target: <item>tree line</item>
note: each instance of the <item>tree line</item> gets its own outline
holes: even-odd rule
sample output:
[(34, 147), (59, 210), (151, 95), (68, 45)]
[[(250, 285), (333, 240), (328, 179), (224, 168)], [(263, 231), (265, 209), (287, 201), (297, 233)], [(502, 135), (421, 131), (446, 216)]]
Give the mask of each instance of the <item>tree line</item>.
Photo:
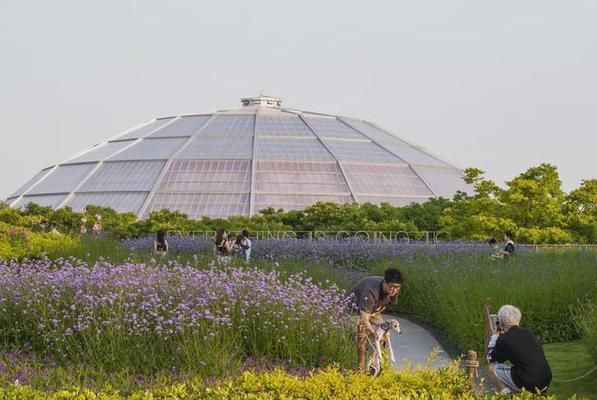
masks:
[[(545, 163), (529, 169), (506, 183), (503, 189), (485, 176), (484, 172), (476, 168), (466, 169), (464, 179), (473, 189), (473, 193), (458, 192), (452, 199), (440, 198), (398, 207), (387, 204), (341, 204), (321, 202), (302, 210), (285, 211), (268, 208), (251, 217), (231, 216), (225, 219), (204, 217), (198, 220), (189, 219), (186, 214), (178, 211), (162, 210), (151, 213), (145, 220), (137, 220), (135, 213), (119, 213), (109, 208), (90, 205), (85, 210), (90, 217), (84, 223), (92, 225), (95, 213), (102, 216), (103, 229), (113, 232), (119, 238), (144, 236), (160, 229), (183, 231), (236, 230), (247, 229), (255, 231), (409, 231), (442, 231), (444, 237), (455, 240), (486, 240), (491, 237), (500, 237), (506, 231), (514, 232), (518, 242), (529, 243), (597, 243), (597, 179), (583, 180), (580, 186), (568, 193), (563, 192), (556, 167)], [(37, 230), (52, 227), (63, 233), (80, 233), (83, 215), (67, 207), (56, 210), (31, 203), (19, 210), (11, 209), (5, 204), (0, 204), (0, 222)]]

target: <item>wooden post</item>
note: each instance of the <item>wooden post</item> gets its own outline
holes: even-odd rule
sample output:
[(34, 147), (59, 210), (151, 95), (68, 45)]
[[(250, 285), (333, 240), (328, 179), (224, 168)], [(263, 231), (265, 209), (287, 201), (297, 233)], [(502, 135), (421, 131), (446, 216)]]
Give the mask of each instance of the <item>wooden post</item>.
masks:
[(467, 353), (466, 364), (466, 368), (469, 378), (470, 386), (474, 388), (475, 380), (478, 376), (478, 369), (479, 363), (477, 359), (477, 353), (471, 349)]
[(491, 298), (486, 298), (483, 311), (485, 327), (484, 332), (484, 354), (486, 358), (488, 354), (488, 345), (490, 337), (494, 334), (498, 332), (497, 326), (496, 325), (497, 317), (495, 314), (491, 314)]
[(359, 321), (357, 328), (357, 344), (358, 362), (359, 372), (365, 372), (366, 362), (366, 352), (367, 330), (363, 321)]

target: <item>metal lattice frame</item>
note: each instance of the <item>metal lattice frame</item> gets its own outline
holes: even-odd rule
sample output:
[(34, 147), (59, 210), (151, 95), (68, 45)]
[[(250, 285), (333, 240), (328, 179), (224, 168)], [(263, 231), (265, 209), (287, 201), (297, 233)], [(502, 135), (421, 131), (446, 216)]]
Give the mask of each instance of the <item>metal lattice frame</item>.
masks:
[[(70, 203), (76, 194), (84, 194), (80, 190), (98, 174), (103, 165), (110, 162), (113, 157), (126, 151), (143, 142), (148, 148), (142, 147), (138, 150), (161, 154), (159, 148), (146, 143), (153, 139), (152, 135), (158, 133), (155, 138), (160, 138), (159, 131), (177, 124), (184, 117), (206, 117), (206, 121), (200, 122), (196, 131), (185, 130), (188, 125), (180, 124), (180, 135), (173, 128), (164, 133), (164, 139), (179, 139), (181, 143), (174, 152), (159, 160), (166, 160), (136, 214), (140, 219), (144, 216), (158, 193), (167, 173), (184, 150), (220, 116), (252, 116), (254, 122), (248, 149), (245, 141), (234, 144), (234, 137), (248, 137), (247, 124), (241, 119), (224, 121), (222, 127), (225, 131), (226, 142), (234, 145), (227, 150), (221, 144), (217, 151), (237, 158), (211, 158), (207, 148), (197, 147), (202, 150), (187, 160), (199, 162), (218, 161), (225, 164), (216, 164), (215, 168), (224, 165), (231, 177), (221, 189), (215, 185), (213, 191), (203, 192), (200, 187), (193, 187), (191, 192), (172, 190), (163, 192), (176, 196), (193, 195), (206, 196), (183, 201), (188, 207), (188, 201), (201, 200), (204, 208), (193, 208), (197, 212), (230, 212), (248, 209), (248, 215), (254, 215), (257, 202), (261, 206), (267, 206), (267, 201), (276, 202), (290, 201), (294, 205), (304, 204), (314, 199), (330, 197), (344, 201), (351, 199), (355, 202), (364, 201), (381, 202), (386, 200), (400, 204), (409, 200), (416, 201), (423, 201), (430, 197), (440, 197), (436, 185), (440, 185), (441, 193), (446, 193), (446, 187), (438, 179), (452, 179), (447, 187), (456, 185), (455, 176), (463, 176), (463, 172), (419, 147), (412, 144), (367, 121), (315, 112), (310, 112), (281, 107), (281, 99), (265, 96), (242, 99), (247, 108), (232, 110), (223, 110), (212, 113), (188, 114), (153, 119), (111, 138), (99, 145), (75, 154), (63, 162), (55, 164), (28, 185), (17, 195), (10, 200), (10, 206), (16, 206), (24, 199), (36, 196), (46, 197), (44, 201), (52, 201), (51, 196), (64, 195), (56, 207), (62, 207)], [(61, 173), (56, 179), (67, 179), (61, 188), (70, 190), (55, 193), (43, 186), (43, 193), (34, 189), (54, 174), (61, 165), (94, 164), (92, 168), (73, 184), (68, 181), (69, 170), (60, 169)], [(280, 140), (279, 144), (263, 143), (265, 147), (261, 148), (258, 135), (265, 117), (274, 116), (268, 126), (269, 131), (278, 127), (282, 130), (280, 136), (272, 132), (271, 137)], [(277, 182), (286, 185), (286, 190), (276, 191), (258, 191), (258, 164), (260, 160), (272, 162), (267, 166), (275, 169), (265, 171), (268, 178), (260, 183), (274, 189)], [(317, 151), (321, 152), (301, 160), (299, 151), (316, 151), (308, 144), (298, 146), (292, 151), (285, 151), (283, 145), (292, 146), (300, 142), (285, 139), (306, 139), (307, 131), (314, 136), (308, 140), (318, 143)], [(113, 152), (101, 153), (92, 161), (70, 162), (84, 155), (99, 150), (111, 143), (125, 142), (125, 138), (127, 143)], [(302, 171), (313, 171), (317, 174), (322, 174), (315, 183), (311, 183), (303, 177), (295, 186), (291, 178)], [(194, 182), (212, 182), (210, 176), (219, 171), (208, 169), (194, 168), (185, 171), (181, 170), (175, 173), (203, 173), (201, 180)], [(239, 175), (235, 177), (235, 173), (244, 173), (226, 162), (248, 160), (247, 149), (250, 155), (249, 166), (245, 171), (250, 177)], [(376, 170), (385, 177), (397, 172), (396, 178), (392, 178), (386, 186), (381, 179), (373, 179), (373, 183), (366, 181), (368, 174), (377, 174)], [(306, 163), (312, 163), (320, 165), (334, 163), (335, 169), (334, 175), (324, 167), (305, 167)], [(369, 155), (362, 156), (355, 147), (359, 141), (368, 144), (361, 147), (374, 151)], [(400, 141), (400, 146), (405, 146), (407, 159), (400, 156), (401, 150), (392, 143), (394, 139)], [(275, 157), (261, 158), (263, 151), (279, 152), (279, 160)], [(141, 159), (127, 159), (121, 161), (134, 163), (143, 160), (150, 161), (141, 154), (132, 155)], [(137, 136), (130, 135), (135, 131), (151, 125), (158, 125)], [(284, 127), (284, 118), (275, 119), (283, 114), (297, 116), (289, 119), (288, 126)], [(219, 132), (213, 132), (208, 135), (211, 139), (205, 143), (219, 143), (215, 138)], [(139, 191), (124, 189), (106, 193), (130, 193)], [(221, 195), (224, 202), (218, 207), (217, 202), (220, 198), (208, 198), (212, 195)], [(372, 192), (368, 191), (376, 184), (385, 185)], [(278, 162), (291, 164), (280, 164), (281, 171), (276, 171), (274, 166)], [(302, 188), (321, 189), (310, 194)], [(155, 123), (166, 118), (171, 119), (163, 124)], [(298, 163), (303, 167), (289, 167), (293, 163)], [(407, 168), (410, 172), (402, 172), (398, 167)], [(326, 135), (325, 130), (328, 125), (331, 133)], [(297, 129), (297, 135), (293, 137), (292, 129)], [(316, 120), (317, 117), (329, 118), (329, 120)], [(338, 193), (339, 185), (343, 185), (343, 191)], [(228, 195), (242, 196), (236, 200)], [(121, 199), (117, 200), (121, 205), (127, 203)], [(244, 190), (248, 181), (248, 195)], [(406, 188), (404, 194), (400, 193), (401, 188)], [(391, 188), (392, 192), (387, 192), (383, 189)], [(79, 173), (83, 173), (84, 169), (78, 168)], [(280, 173), (279, 178), (275, 178), (276, 172)], [(360, 191), (355, 190), (355, 185), (360, 187)], [(440, 166), (432, 160), (439, 160)], [(101, 191), (92, 193), (101, 195)], [(432, 196), (426, 196), (427, 190)], [(300, 120), (301, 127), (296, 126)], [(374, 150), (372, 145), (381, 151)], [(384, 134), (388, 135), (387, 142)], [(165, 200), (167, 204), (172, 200)]]

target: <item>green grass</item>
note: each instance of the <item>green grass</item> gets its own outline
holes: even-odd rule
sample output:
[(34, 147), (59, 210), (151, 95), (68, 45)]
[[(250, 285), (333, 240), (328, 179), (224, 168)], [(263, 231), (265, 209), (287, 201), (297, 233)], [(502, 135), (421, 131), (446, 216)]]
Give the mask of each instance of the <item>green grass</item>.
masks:
[[(574, 304), (585, 303), (596, 300), (595, 283), (597, 279), (596, 254), (579, 251), (571, 251), (564, 253), (533, 253), (521, 254), (510, 260), (492, 261), (482, 255), (470, 254), (455, 254), (438, 257), (421, 256), (398, 260), (399, 267), (404, 272), (406, 281), (399, 298), (395, 312), (413, 314), (442, 333), (447, 343), (462, 352), (472, 349), (482, 351), (484, 326), (483, 317), (483, 305), (486, 298), (491, 297), (494, 312), (503, 304), (513, 304), (522, 310), (522, 325), (532, 330), (539, 338), (542, 343), (564, 342), (577, 339), (582, 335), (574, 322), (570, 307)], [(381, 274), (385, 268), (397, 265), (395, 261), (380, 261), (372, 270), (371, 274)]]
[[(418, 318), (440, 331), (448, 344), (461, 351), (474, 348), (480, 351), (483, 331), (482, 307), (485, 297), (492, 297), (495, 310), (502, 304), (509, 303), (520, 307), (523, 314), (523, 325), (534, 331), (544, 343), (565, 341), (580, 337), (581, 331), (574, 323), (570, 309), (571, 305), (597, 301), (595, 283), (597, 279), (596, 252), (570, 251), (519, 254), (514, 259), (493, 261), (481, 254), (446, 254), (441, 257), (419, 256), (380, 261), (370, 264), (368, 274), (381, 274), (385, 268), (398, 266), (405, 272), (407, 280), (396, 311), (416, 314)], [(570, 379), (583, 375), (595, 365), (582, 340), (543, 345), (555, 379)], [(275, 260), (252, 260), (251, 265), (266, 270), (279, 269), (283, 279), (289, 274), (303, 271), (325, 287), (332, 283), (348, 289), (358, 277), (322, 263), (311, 263), (301, 259), (285, 259), (274, 265)], [(147, 262), (154, 255), (143, 251), (131, 252), (109, 237), (96, 238), (91, 237), (75, 252), (70, 254), (91, 263), (101, 256), (116, 263), (131, 259), (137, 262)], [(581, 380), (569, 383), (553, 381), (549, 393), (566, 399), (576, 393), (579, 398), (597, 398), (597, 371)], [(209, 254), (199, 254), (199, 260), (185, 253), (158, 259), (161, 264), (171, 259), (204, 268), (213, 257)], [(239, 265), (243, 262), (235, 259)]]
[(558, 382), (556, 379), (564, 380), (576, 378), (584, 374), (595, 366), (586, 348), (581, 341), (574, 341), (570, 342), (548, 344), (544, 345), (544, 350), (551, 367), (554, 379), (548, 393), (557, 395), (560, 398), (567, 398), (575, 394), (580, 398), (585, 397), (591, 399), (597, 399), (597, 371), (582, 379), (574, 382)]

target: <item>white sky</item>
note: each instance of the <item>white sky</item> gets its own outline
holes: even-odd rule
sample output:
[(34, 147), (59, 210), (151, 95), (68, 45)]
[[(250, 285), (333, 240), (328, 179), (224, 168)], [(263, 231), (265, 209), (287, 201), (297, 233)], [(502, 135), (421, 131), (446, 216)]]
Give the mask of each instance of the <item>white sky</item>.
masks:
[(218, 1), (12, 1), (0, 0), (0, 200), (4, 198), (40, 170), (154, 116), (207, 111), (240, 107), (240, 98), (261, 93), (282, 97), (285, 106), (367, 119), (463, 168), (479, 167), (500, 184), (531, 167), (547, 161), (558, 167), (566, 191), (579, 186), (581, 180), (597, 176), (597, 0), (471, 1)]

